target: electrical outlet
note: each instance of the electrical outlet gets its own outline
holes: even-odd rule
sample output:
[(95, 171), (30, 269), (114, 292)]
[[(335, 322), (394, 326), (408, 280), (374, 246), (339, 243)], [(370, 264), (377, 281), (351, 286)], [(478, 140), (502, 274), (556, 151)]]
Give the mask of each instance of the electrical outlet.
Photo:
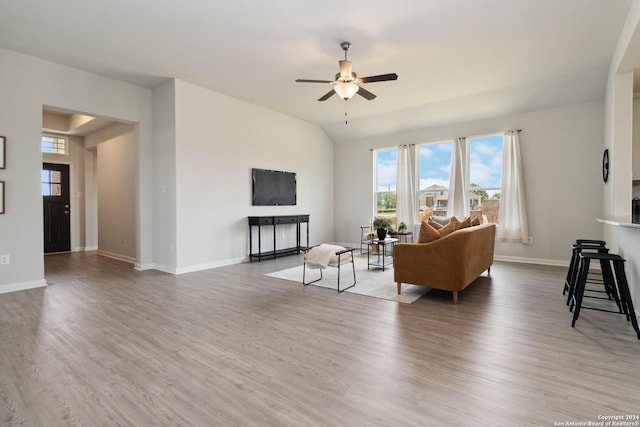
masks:
[(7, 255), (0, 255), (0, 265), (6, 265), (10, 264), (10, 255), (6, 254)]
[(534, 237), (530, 236), (529, 235), (527, 243), (530, 244), (534, 243), (533, 242), (533, 238)]

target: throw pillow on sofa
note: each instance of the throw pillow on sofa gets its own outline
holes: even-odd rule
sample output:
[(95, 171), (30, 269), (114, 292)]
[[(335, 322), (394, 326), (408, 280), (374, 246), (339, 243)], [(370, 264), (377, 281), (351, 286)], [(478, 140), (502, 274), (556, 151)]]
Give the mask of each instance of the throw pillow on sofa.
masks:
[(438, 230), (437, 230), (425, 221), (422, 221), (420, 231), (418, 239), (418, 243), (428, 243), (436, 240), (440, 238), (441, 236)]
[(472, 225), (471, 218), (472, 217), (467, 217), (461, 222), (460, 222), (458, 227), (457, 228), (457, 229), (461, 229), (469, 227)]
[(449, 224), (453, 224), (454, 231), (460, 228), (460, 221), (454, 216), (450, 218)]
[(453, 221), (448, 224), (442, 228), (436, 231), (439, 233), (440, 237), (443, 237), (455, 231), (456, 231), (456, 226), (460, 223), (456, 220), (455, 222)]
[(438, 230), (442, 228), (445, 224), (444, 225), (439, 223), (435, 221), (430, 217), (427, 222), (431, 226), (435, 229)]

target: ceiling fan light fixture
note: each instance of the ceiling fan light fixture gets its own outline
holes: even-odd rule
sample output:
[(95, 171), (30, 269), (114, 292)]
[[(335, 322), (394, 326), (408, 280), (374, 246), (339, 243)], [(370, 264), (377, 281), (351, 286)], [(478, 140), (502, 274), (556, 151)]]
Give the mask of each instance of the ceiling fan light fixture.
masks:
[(347, 82), (345, 83), (341, 83), (337, 84), (334, 88), (335, 92), (343, 99), (346, 101), (350, 99), (357, 93), (359, 89), (358, 85), (354, 83)]

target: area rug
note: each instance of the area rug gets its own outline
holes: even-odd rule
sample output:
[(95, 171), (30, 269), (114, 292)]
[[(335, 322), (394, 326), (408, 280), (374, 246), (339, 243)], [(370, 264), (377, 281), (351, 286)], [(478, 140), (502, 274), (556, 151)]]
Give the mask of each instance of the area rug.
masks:
[[(356, 286), (346, 290), (346, 292), (394, 301), (401, 303), (411, 304), (429, 291), (431, 289), (423, 286), (402, 284), (402, 293), (398, 295), (392, 267), (387, 267), (384, 272), (379, 268), (367, 269), (367, 255), (356, 255), (354, 259), (356, 274)], [(303, 265), (266, 274), (271, 277), (297, 282), (302, 286)], [(325, 268), (323, 272), (323, 279), (311, 285), (330, 289), (336, 292), (337, 278), (337, 268)], [(353, 272), (350, 264), (346, 264), (341, 267), (341, 287), (343, 288), (353, 283)], [(307, 269), (306, 281), (314, 280), (319, 277), (319, 270)]]

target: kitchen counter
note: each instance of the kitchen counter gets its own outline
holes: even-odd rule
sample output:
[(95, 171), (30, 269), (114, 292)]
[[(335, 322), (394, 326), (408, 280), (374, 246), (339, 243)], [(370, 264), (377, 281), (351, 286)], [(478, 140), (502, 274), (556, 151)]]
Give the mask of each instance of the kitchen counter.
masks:
[(623, 216), (607, 218), (597, 218), (597, 221), (604, 224), (622, 227), (635, 228), (640, 229), (640, 218), (633, 217), (630, 215), (626, 216)]
[(597, 218), (597, 222), (607, 225), (611, 228), (611, 234), (607, 235), (612, 239), (610, 248), (628, 261), (625, 264), (625, 270), (637, 318), (640, 318), (640, 216), (625, 215), (619, 216)]

